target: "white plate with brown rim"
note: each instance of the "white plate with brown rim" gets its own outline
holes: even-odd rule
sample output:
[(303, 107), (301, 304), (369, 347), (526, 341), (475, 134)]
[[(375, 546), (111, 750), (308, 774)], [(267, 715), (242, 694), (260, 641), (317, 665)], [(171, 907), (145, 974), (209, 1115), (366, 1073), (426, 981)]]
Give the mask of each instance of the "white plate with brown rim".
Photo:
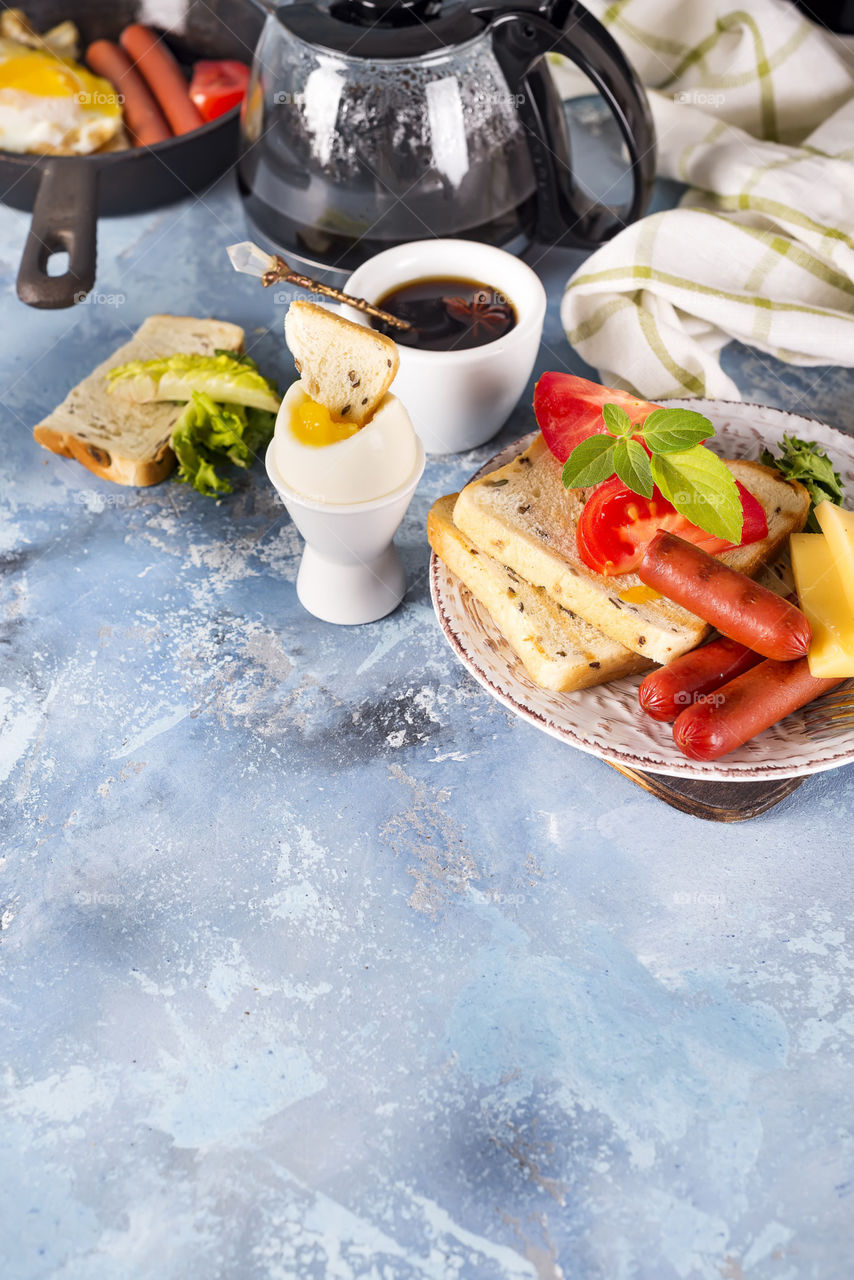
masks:
[[(817, 729), (811, 726), (818, 702), (793, 714), (716, 763), (687, 760), (674, 744), (670, 725), (653, 721), (640, 710), (637, 699), (638, 675), (572, 693), (556, 693), (536, 686), (487, 613), (434, 553), (430, 563), (431, 596), (437, 617), (450, 646), (474, 678), (504, 706), (543, 731), (583, 751), (619, 765), (676, 777), (726, 781), (774, 780), (797, 777), (832, 769), (854, 761), (854, 723)], [(705, 414), (715, 425), (714, 448), (725, 457), (756, 459), (764, 445), (774, 448), (785, 433), (823, 445), (842, 477), (848, 497), (854, 494), (854, 439), (819, 421), (774, 408), (734, 402), (692, 399), (667, 401), (667, 405), (689, 407)], [(507, 446), (476, 473), (485, 475), (510, 461), (533, 440), (533, 433)]]

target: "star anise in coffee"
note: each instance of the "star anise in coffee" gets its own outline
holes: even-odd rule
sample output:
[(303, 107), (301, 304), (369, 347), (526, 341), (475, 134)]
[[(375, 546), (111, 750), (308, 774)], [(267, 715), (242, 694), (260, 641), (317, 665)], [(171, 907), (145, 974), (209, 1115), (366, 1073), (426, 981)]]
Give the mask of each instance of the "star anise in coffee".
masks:
[(478, 337), (481, 333), (492, 338), (499, 336), (513, 319), (512, 308), (508, 302), (497, 300), (494, 294), (483, 290), (477, 290), (469, 300), (459, 296), (443, 297), (442, 301), (449, 315), (455, 320), (469, 328), (473, 337)]

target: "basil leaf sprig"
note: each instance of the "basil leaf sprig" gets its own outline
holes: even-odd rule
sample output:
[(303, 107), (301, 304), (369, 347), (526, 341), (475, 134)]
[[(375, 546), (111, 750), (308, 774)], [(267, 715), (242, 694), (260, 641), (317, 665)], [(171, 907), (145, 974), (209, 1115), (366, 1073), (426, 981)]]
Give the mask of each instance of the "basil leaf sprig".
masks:
[(656, 408), (639, 424), (634, 424), (624, 408), (608, 402), (602, 409), (605, 432), (587, 438), (573, 450), (563, 467), (563, 482), (566, 488), (596, 486), (616, 474), (625, 486), (646, 498), (652, 498), (654, 486), (690, 522), (712, 535), (738, 545), (742, 536), (743, 510), (735, 480), (723, 462), (701, 443), (715, 434), (711, 422), (698, 412), (681, 408)]

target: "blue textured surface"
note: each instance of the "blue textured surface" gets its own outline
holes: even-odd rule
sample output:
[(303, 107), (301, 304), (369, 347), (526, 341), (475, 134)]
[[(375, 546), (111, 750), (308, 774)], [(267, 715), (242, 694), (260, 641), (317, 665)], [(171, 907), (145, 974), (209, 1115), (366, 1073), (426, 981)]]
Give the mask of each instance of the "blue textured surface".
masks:
[[(30, 427), (152, 311), (218, 315), (241, 323), (262, 366), (288, 381), (281, 303), (231, 272), (220, 247), (245, 235), (237, 199), (226, 182), (200, 200), (142, 217), (102, 222), (95, 299), (67, 313), (34, 313), (15, 301), (13, 281), (27, 217), (0, 212), (3, 250), (3, 697), (4, 857), (0, 898), (5, 1112), (0, 1163), (0, 1274), (11, 1279), (364, 1277), (508, 1280), (840, 1280), (851, 1275), (853, 1169), (851, 770), (814, 777), (771, 813), (738, 828), (705, 823), (669, 809), (607, 768), (511, 717), (467, 676), (442, 640), (429, 603), (424, 525), (429, 504), (533, 423), (523, 406), (495, 442), (464, 457), (431, 460), (398, 539), (412, 584), (403, 607), (381, 624), (336, 630), (305, 615), (294, 596), (300, 542), (258, 465), (220, 505), (172, 483), (141, 491), (116, 488), (33, 444)], [(854, 428), (850, 372), (791, 369), (741, 350), (726, 355), (744, 394)], [(581, 370), (556, 321), (560, 286), (579, 258), (554, 252), (540, 262), (552, 299), (540, 366)]]

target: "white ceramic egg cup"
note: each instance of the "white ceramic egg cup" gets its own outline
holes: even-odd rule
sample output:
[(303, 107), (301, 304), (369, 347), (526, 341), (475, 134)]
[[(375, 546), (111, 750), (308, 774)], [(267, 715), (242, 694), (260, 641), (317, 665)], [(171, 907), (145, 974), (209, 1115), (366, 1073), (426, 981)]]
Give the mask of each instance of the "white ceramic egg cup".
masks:
[(266, 452), (266, 468), (269, 477), (306, 544), (297, 576), (297, 596), (307, 612), (324, 621), (341, 625), (355, 625), (379, 620), (397, 607), (406, 592), (405, 572), (393, 540), (425, 468), (425, 449), (418, 440), (415, 468), (406, 482), (385, 496), (369, 502), (350, 504), (327, 504), (304, 498), (286, 484), (276, 468), (272, 441)]

